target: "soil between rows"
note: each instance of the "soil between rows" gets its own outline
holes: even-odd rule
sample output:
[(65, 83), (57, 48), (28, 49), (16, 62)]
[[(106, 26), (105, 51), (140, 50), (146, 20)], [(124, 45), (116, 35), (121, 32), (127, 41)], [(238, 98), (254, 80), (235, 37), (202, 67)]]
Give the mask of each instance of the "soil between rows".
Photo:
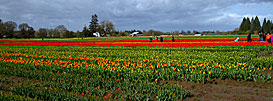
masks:
[(219, 100), (224, 101), (237, 100), (248, 101), (246, 100), (255, 101), (272, 101), (273, 99), (273, 82), (268, 83), (262, 82), (239, 81), (230, 80), (226, 80), (212, 79), (214, 80), (209, 80), (209, 82), (205, 84), (201, 84), (188, 81), (159, 81), (159, 83), (173, 85), (171, 84), (180, 85), (185, 89), (188, 90), (193, 94), (194, 94), (194, 97), (187, 99), (190, 100), (196, 101), (203, 100), (201, 101), (206, 100), (212, 101)]

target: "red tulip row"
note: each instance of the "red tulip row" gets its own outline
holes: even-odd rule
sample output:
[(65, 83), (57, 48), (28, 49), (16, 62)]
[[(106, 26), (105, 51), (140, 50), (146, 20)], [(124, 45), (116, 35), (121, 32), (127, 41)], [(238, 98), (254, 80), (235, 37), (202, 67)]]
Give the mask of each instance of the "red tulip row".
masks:
[(150, 46), (167, 47), (188, 47), (205, 46), (245, 46), (268, 46), (272, 45), (271, 43), (263, 42), (241, 42), (237, 43), (233, 42), (111, 42), (110, 44), (110, 42), (84, 41), (34, 41), (36, 42), (32, 42), (10, 43), (0, 43), (0, 45), (5, 46), (123, 46), (128, 47), (143, 46), (147, 46), (152, 47)]
[[(234, 38), (212, 38), (208, 39), (175, 39), (176, 42), (189, 42), (202, 41), (209, 42), (213, 41), (211, 42), (218, 41), (233, 41), (236, 39)], [(91, 41), (94, 42), (149, 42), (149, 41), (148, 37), (147, 40), (115, 40), (99, 41)], [(32, 41), (24, 40), (0, 40), (0, 43), (13, 43), (26, 42), (30, 42)], [(172, 40), (170, 39), (165, 39), (162, 41), (167, 42), (172, 42)], [(246, 38), (240, 38), (239, 41), (245, 41), (248, 39)], [(259, 38), (252, 38), (253, 41), (259, 41)], [(153, 39), (152, 41), (155, 42), (159, 42), (160, 40)]]
[[(210, 42), (221, 41), (219, 42), (224, 41), (233, 41), (237, 38), (213, 38), (209, 39), (175, 39), (175, 42), (202, 42), (200, 41), (205, 42)], [(148, 38), (147, 40), (115, 40), (99, 41), (92, 41), (95, 42), (149, 42)], [(170, 39), (164, 39), (163, 42), (172, 42), (172, 40)], [(240, 38), (239, 41), (247, 41), (247, 38)], [(259, 41), (259, 38), (252, 38), (252, 41)], [(152, 42), (160, 42), (160, 40), (153, 39)]]

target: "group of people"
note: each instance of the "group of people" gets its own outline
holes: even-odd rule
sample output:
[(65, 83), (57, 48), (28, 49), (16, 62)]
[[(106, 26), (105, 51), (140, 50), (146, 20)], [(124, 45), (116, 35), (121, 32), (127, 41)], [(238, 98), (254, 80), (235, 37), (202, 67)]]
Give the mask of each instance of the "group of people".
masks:
[[(268, 43), (272, 43), (273, 42), (273, 38), (271, 34), (270, 33), (266, 34), (263, 33), (259, 33), (259, 37), (260, 41), (267, 41)], [(251, 35), (252, 34), (248, 34), (247, 38), (247, 42), (252, 42)], [(239, 42), (239, 37), (237, 37), (234, 42)]]
[(269, 33), (268, 34), (264, 33), (259, 33), (259, 37), (260, 41), (266, 41), (270, 43), (272, 43), (273, 39), (272, 35)]
[[(160, 42), (163, 42), (163, 38), (164, 37), (160, 36)], [(174, 37), (173, 35), (172, 38), (172, 42), (175, 42)], [(149, 42), (152, 42), (153, 39), (152, 38), (151, 36)], [(156, 38), (156, 42), (159, 42), (158, 39), (157, 35)]]
[[(268, 43), (272, 43), (273, 42), (273, 38), (271, 34), (269, 33), (265, 34), (267, 33), (259, 33), (259, 37), (260, 41), (267, 41)], [(247, 38), (247, 42), (252, 42), (251, 35), (252, 34), (248, 34)], [(164, 37), (160, 36), (160, 42), (163, 42), (163, 38)], [(234, 42), (239, 42), (239, 37), (237, 37)], [(172, 38), (172, 42), (175, 42), (174, 37), (173, 35)], [(151, 36), (149, 42), (152, 42), (153, 40)], [(158, 39), (157, 35), (156, 38), (156, 42), (159, 42)]]

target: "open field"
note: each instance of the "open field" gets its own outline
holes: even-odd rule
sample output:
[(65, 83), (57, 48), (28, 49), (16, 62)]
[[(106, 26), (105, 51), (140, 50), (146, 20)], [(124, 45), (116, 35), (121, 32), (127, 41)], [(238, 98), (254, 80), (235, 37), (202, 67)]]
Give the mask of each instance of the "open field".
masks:
[(170, 42), (171, 37), (164, 37), (164, 42), (156, 42), (155, 38), (152, 42), (148, 42), (150, 37), (133, 37), (91, 38), (87, 38), (83, 40), (75, 38), (71, 39), (44, 39), (47, 41), (39, 41), (42, 39), (0, 39), (0, 99), (12, 100), (15, 99), (40, 100), (114, 100), (212, 100), (273, 100), (273, 69), (272, 71), (273, 63), (272, 44), (258, 41), (257, 36), (252, 37), (255, 42), (250, 43), (246, 42), (246, 36), (240, 36), (241, 40), (238, 44), (233, 42), (237, 36), (203, 36), (199, 37), (189, 36), (176, 37), (176, 42)]

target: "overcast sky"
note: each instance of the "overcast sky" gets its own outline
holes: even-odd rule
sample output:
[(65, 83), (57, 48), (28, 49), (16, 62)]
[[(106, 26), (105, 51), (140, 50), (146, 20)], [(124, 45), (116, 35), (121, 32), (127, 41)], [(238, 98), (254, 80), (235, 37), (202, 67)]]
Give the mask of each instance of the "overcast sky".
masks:
[(92, 14), (98, 14), (99, 21), (108, 20), (113, 22), (116, 30), (126, 30), (133, 29), (146, 30), (153, 29), (167, 32), (178, 30), (196, 30), (200, 31), (209, 30), (218, 30), (223, 31), (232, 30), (240, 25), (243, 17), (253, 17), (257, 15), (260, 19), (262, 23), (264, 17), (273, 21), (273, 0), (0, 0), (0, 18), (4, 21), (14, 21), (18, 24), (23, 23), (27, 23), (38, 31), (38, 28), (54, 28), (59, 25), (65, 25), (68, 29), (73, 31), (82, 30), (84, 25), (88, 25)]

